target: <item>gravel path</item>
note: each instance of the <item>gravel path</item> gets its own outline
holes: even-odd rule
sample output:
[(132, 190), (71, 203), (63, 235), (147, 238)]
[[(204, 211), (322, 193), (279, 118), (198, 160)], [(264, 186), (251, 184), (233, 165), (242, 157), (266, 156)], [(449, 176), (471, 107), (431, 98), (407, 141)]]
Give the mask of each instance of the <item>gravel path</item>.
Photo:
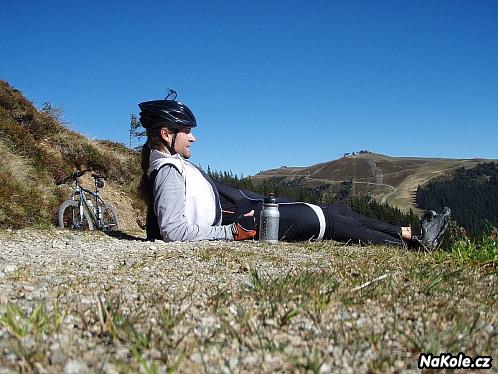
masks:
[[(24, 371), (77, 373), (96, 372), (112, 373), (133, 371), (150, 372), (178, 371), (183, 372), (271, 372), (275, 371), (300, 372), (416, 371), (416, 359), (422, 349), (465, 349), (467, 354), (484, 352), (497, 342), (496, 318), (492, 311), (497, 302), (492, 300), (471, 332), (463, 326), (453, 332), (461, 340), (449, 347), (452, 337), (438, 339), (438, 329), (445, 332), (453, 317), (438, 314), (439, 303), (424, 305), (420, 290), (429, 284), (422, 278), (418, 287), (406, 286), (412, 270), (403, 270), (402, 258), (417, 258), (404, 254), (402, 249), (344, 247), (328, 243), (281, 244), (272, 246), (250, 242), (238, 243), (215, 242), (181, 243), (148, 242), (132, 237), (115, 238), (100, 233), (51, 230), (23, 230), (19, 231), (0, 231), (0, 373)], [(484, 281), (496, 288), (496, 274), (476, 275), (475, 286)], [(357, 292), (353, 289), (379, 276), (379, 287), (370, 285)], [(412, 297), (420, 298), (421, 306), (414, 305)], [(469, 300), (467, 305), (472, 308), (478, 301)], [(462, 315), (462, 323), (467, 322), (467, 315)], [(407, 287), (401, 294), (400, 283)]]

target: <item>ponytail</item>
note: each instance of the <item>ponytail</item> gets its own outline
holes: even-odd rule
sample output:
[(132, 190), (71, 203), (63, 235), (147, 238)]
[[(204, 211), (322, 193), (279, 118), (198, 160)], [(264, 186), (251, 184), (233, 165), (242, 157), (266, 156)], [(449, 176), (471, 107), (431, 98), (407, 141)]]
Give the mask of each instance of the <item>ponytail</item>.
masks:
[(138, 193), (141, 199), (148, 205), (152, 201), (153, 197), (153, 187), (150, 180), (148, 172), (150, 156), (152, 149), (160, 150), (167, 152), (167, 147), (165, 151), (165, 148), (167, 145), (163, 140), (160, 135), (161, 127), (156, 127), (158, 128), (148, 129), (146, 133), (147, 135), (147, 140), (143, 146), (141, 153), (141, 166), (143, 174), (140, 183), (138, 187)]
[(141, 167), (143, 172), (140, 183), (138, 187), (138, 193), (141, 199), (148, 205), (152, 197), (151, 194), (152, 186), (150, 186), (150, 179), (148, 174), (149, 162), (151, 152), (151, 148), (149, 144), (149, 139), (143, 146), (141, 153)]

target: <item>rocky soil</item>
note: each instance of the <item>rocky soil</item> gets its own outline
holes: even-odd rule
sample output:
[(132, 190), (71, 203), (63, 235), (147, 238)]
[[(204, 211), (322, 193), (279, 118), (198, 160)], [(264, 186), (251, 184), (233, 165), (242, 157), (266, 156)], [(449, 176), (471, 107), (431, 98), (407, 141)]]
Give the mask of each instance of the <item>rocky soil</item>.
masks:
[(495, 354), (498, 346), (497, 287), (496, 269), (461, 267), (438, 261), (434, 255), (411, 253), (404, 249), (381, 247), (345, 247), (336, 243), (283, 243), (273, 246), (252, 242), (235, 243), (217, 242), (182, 243), (147, 242), (136, 236), (111, 237), (101, 233), (54, 230), (0, 231), (0, 373), (29, 372), (51, 373), (124, 372), (299, 372), (417, 372), (417, 360), (420, 352), (464, 352), (468, 355)]

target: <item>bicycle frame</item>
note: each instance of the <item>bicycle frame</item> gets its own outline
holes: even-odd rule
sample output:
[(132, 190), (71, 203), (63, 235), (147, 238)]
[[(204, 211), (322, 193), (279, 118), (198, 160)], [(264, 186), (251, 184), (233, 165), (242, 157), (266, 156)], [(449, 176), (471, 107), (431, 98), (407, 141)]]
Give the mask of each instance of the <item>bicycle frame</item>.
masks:
[[(73, 200), (78, 201), (80, 220), (82, 223), (84, 216), (84, 207), (86, 207), (89, 213), (94, 224), (100, 229), (104, 226), (103, 219), (103, 210), (101, 207), (104, 203), (100, 196), (95, 180), (95, 192), (88, 190), (81, 186), (80, 180), (79, 176), (76, 180), (76, 187), (74, 192), (72, 196)], [(95, 201), (93, 207), (89, 205), (87, 199), (85, 193), (91, 196)]]
[(87, 169), (85, 170), (77, 171), (56, 181), (56, 185), (60, 185), (72, 181), (75, 186), (70, 196), (70, 199), (65, 201), (60, 205), (58, 214), (59, 226), (62, 228), (71, 228), (82, 229), (89, 228), (91, 231), (95, 229), (105, 231), (120, 231), (120, 226), (118, 216), (114, 208), (100, 197), (99, 189), (104, 187), (104, 177), (92, 172), (92, 176), (94, 179), (95, 191), (91, 191), (82, 187), (80, 178), (86, 173), (93, 170)]

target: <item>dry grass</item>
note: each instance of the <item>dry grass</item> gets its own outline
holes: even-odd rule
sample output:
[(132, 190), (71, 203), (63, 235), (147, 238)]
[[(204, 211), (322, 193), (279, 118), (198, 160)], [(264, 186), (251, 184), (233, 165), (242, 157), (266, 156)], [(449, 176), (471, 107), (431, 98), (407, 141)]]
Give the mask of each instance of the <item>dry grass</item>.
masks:
[[(1, 303), (0, 332), (3, 336), (3, 364), (11, 368), (33, 370), (40, 366), (57, 372), (64, 365), (50, 362), (50, 345), (60, 340), (69, 341), (71, 348), (62, 349), (64, 358), (81, 357), (91, 371), (111, 367), (125, 372), (139, 370), (143, 372), (320, 372), (381, 372), (414, 369), (420, 352), (464, 352), (468, 355), (495, 355), (498, 344), (497, 289), (497, 258), (491, 262), (456, 260), (451, 253), (413, 253), (390, 247), (343, 247), (331, 242), (270, 245), (248, 243), (186, 245), (194, 251), (165, 249), (126, 257), (126, 263), (115, 267), (109, 275), (102, 275), (97, 285), (93, 275), (75, 276), (76, 269), (60, 269), (61, 284), (66, 285), (47, 300)], [(11, 282), (30, 284), (43, 277), (39, 270), (23, 268), (11, 277)], [(134, 292), (125, 292), (131, 284), (136, 287)]]
[(22, 156), (16, 154), (11, 151), (4, 141), (0, 140), (0, 158), (2, 162), (5, 169), (18, 180), (33, 180), (34, 170), (28, 159)]

